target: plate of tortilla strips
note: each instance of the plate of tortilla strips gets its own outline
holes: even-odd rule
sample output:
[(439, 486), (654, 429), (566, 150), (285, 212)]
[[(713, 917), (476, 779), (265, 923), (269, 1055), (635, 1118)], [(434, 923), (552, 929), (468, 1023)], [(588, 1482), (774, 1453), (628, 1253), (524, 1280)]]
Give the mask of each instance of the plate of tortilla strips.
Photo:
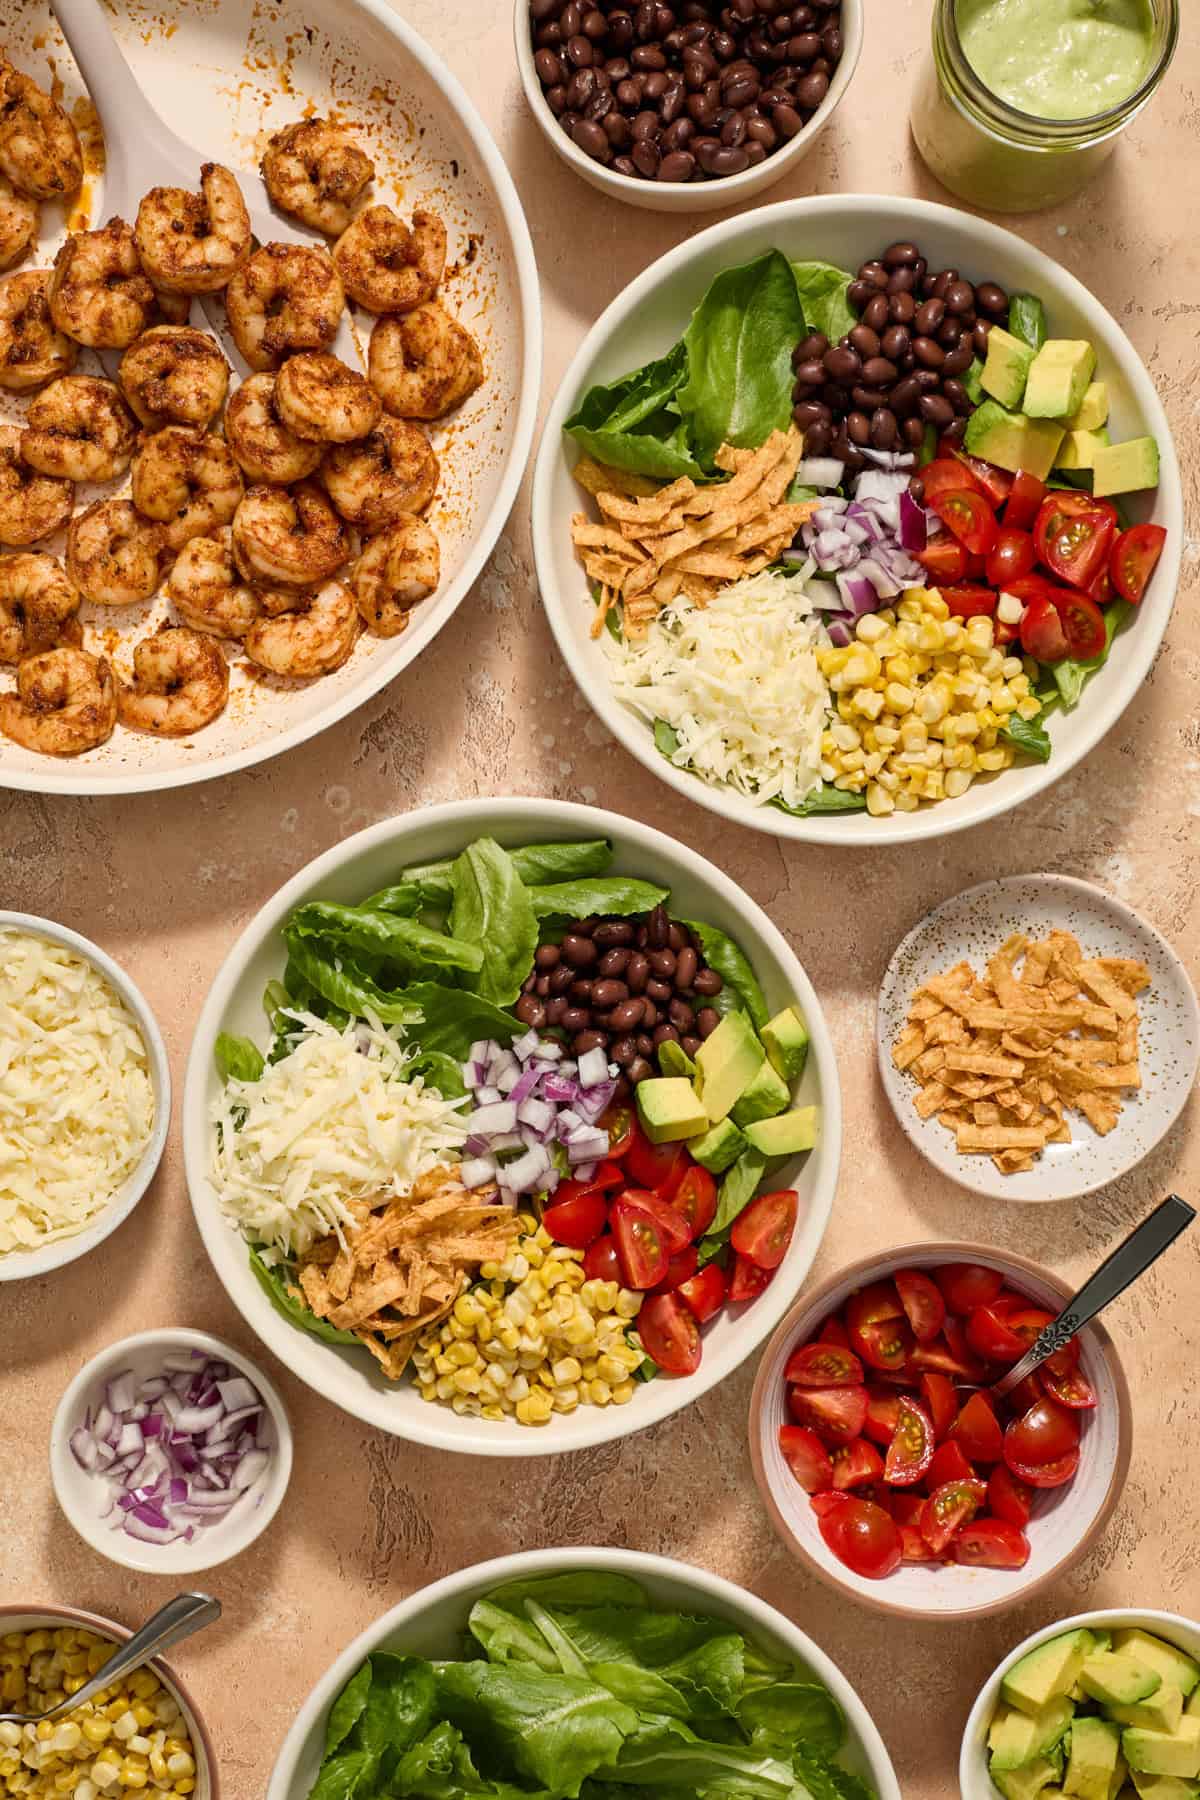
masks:
[(1146, 1157), (1176, 1121), (1195, 1083), (1200, 1052), (1200, 1007), (1184, 966), (1160, 932), (1109, 893), (1071, 877), (1045, 874), (1007, 878), (969, 889), (933, 910), (902, 941), (887, 967), (877, 1004), (877, 1054), (884, 1087), (904, 1132), (927, 1159), (960, 1185), (991, 1197), (1035, 1203), (1076, 1198), (1114, 1181)]

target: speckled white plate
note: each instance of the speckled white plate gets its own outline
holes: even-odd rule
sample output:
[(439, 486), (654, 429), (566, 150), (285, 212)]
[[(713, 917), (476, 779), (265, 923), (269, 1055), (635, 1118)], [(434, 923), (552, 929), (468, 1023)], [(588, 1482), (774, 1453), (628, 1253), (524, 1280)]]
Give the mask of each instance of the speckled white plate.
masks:
[[(991, 1197), (1027, 1202), (1068, 1200), (1102, 1188), (1135, 1166), (1156, 1146), (1178, 1116), (1196, 1080), (1200, 1041), (1200, 1009), (1186, 970), (1168, 943), (1148, 922), (1103, 889), (1067, 876), (1043, 874), (1007, 878), (969, 889), (933, 910), (903, 939), (888, 965), (879, 994), (876, 1033), (878, 1061), (883, 1084), (902, 1128), (924, 1156), (959, 1185)], [(1139, 958), (1150, 968), (1151, 986), (1139, 996), (1139, 1056), (1143, 1086), (1138, 1092), (1123, 1091), (1121, 1116), (1115, 1129), (1101, 1138), (1079, 1113), (1069, 1113), (1072, 1142), (1048, 1145), (1029, 1172), (1002, 1177), (988, 1156), (959, 1156), (952, 1135), (934, 1118), (922, 1121), (914, 1107), (918, 1084), (892, 1064), (891, 1047), (903, 1027), (912, 995), (925, 980), (965, 959), (981, 974), (988, 957), (1016, 930), (1038, 938), (1057, 928), (1074, 933), (1087, 955)]]

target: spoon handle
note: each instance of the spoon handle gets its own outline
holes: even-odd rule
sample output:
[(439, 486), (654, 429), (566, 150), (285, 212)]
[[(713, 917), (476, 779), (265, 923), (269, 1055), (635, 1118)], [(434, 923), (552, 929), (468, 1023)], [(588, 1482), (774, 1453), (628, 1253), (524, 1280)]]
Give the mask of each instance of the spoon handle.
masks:
[(125, 1674), (135, 1670), (195, 1632), (220, 1618), (222, 1609), (219, 1600), (201, 1593), (179, 1594), (164, 1605), (131, 1637), (117, 1648), (98, 1673), (55, 1712), (76, 1708), (94, 1693), (108, 1687)]
[(1007, 1374), (994, 1384), (993, 1392), (1003, 1397), (1139, 1277), (1195, 1218), (1195, 1210), (1175, 1194), (1169, 1195), (1106, 1259), (1052, 1323), (1045, 1327), (1029, 1350)]

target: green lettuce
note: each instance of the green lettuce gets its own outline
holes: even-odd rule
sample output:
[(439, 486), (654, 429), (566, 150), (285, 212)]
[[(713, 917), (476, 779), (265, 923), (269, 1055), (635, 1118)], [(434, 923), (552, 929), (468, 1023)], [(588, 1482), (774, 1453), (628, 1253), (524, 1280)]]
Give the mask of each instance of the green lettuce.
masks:
[(617, 875), (530, 887), (528, 896), (538, 920), (586, 918), (595, 915), (629, 916), (650, 911), (667, 900), (669, 890), (638, 879)]
[(704, 959), (722, 978), (724, 986), (715, 1003), (718, 1011), (730, 1010), (731, 1004), (738, 1004), (748, 1015), (756, 1030), (760, 1030), (768, 1022), (769, 1012), (765, 998), (748, 958), (737, 943), (720, 929), (700, 921), (684, 920), (683, 924), (699, 939)]
[(246, 1082), (255, 1082), (261, 1079), (265, 1066), (264, 1057), (252, 1040), (246, 1037), (236, 1037), (226, 1033), (219, 1033), (214, 1046), (214, 1057), (218, 1072), (224, 1082), (233, 1079)]
[(780, 251), (772, 250), (748, 264), (716, 275), (689, 324), (683, 340), (687, 356), (687, 378), (675, 395), (675, 405), (690, 427), (697, 457), (708, 468), (722, 443), (752, 448), (761, 445), (774, 430), (787, 428), (791, 417), (793, 374), (790, 356), (805, 330), (805, 316), (792, 267)]
[(847, 292), (853, 278), (851, 274), (827, 263), (816, 261), (792, 262), (792, 271), (808, 331), (820, 331), (834, 344), (860, 322), (848, 301)]
[(531, 969), (538, 940), (537, 923), (527, 890), (512, 857), (491, 838), (476, 839), (456, 859), (452, 872), (453, 898), (449, 924), (453, 935), (475, 948), (479, 962), (464, 984), (496, 1006), (509, 1006), (518, 999), (523, 981)]
[(249, 1253), (249, 1264), (252, 1273), (273, 1307), (287, 1320), (325, 1343), (360, 1348), (362, 1342), (352, 1333), (341, 1330), (316, 1316), (290, 1289), (291, 1278), (284, 1267), (266, 1265), (256, 1251), (251, 1249)]

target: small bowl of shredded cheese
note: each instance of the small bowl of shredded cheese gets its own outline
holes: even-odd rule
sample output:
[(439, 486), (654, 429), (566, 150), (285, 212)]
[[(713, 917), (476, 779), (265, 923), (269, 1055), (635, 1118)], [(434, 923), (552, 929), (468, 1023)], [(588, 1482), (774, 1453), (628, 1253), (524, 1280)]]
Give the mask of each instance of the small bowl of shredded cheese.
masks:
[(170, 1118), (170, 1076), (160, 1030), (144, 998), (122, 969), (92, 942), (49, 919), (0, 910), (0, 1282), (45, 1274), (89, 1252), (121, 1224), (145, 1193), (162, 1156)]

